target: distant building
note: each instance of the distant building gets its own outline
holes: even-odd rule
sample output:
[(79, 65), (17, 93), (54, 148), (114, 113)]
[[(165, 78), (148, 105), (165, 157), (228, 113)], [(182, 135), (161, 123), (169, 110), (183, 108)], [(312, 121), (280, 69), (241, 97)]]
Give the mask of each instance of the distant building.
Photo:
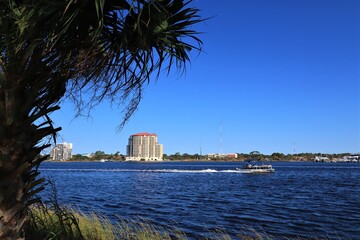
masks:
[(331, 160), (327, 157), (317, 156), (315, 156), (313, 160), (315, 162), (328, 162)]
[(50, 156), (51, 160), (60, 161), (65, 161), (71, 158), (72, 156), (72, 143), (68, 143), (64, 142), (64, 143), (54, 145), (56, 146), (54, 147), (53, 147), (50, 153)]
[(360, 162), (360, 156), (358, 155), (353, 155), (349, 156), (345, 156), (337, 160), (340, 162)]
[(234, 153), (224, 153), (220, 154), (216, 153), (217, 154), (207, 154), (207, 158), (210, 159), (236, 159), (238, 156), (238, 154)]
[(163, 145), (158, 143), (157, 135), (156, 134), (152, 134), (145, 132), (140, 133), (134, 134), (129, 137), (127, 148), (127, 155), (126, 160), (129, 161), (162, 161), (163, 159)]

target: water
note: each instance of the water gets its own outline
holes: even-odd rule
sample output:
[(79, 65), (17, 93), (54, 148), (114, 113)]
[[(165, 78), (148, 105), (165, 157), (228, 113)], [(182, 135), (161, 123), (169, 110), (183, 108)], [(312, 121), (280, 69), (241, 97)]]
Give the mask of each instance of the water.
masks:
[(86, 212), (92, 211), (103, 214), (113, 220), (143, 218), (152, 223), (162, 226), (176, 226), (194, 239), (198, 239), (219, 228), (225, 231), (234, 237), (250, 227), (258, 231), (264, 231), (276, 238), (285, 237), (327, 237), (333, 239), (360, 239), (360, 163), (272, 163), (276, 171), (272, 174), (245, 174), (234, 171), (242, 163), (186, 162), (142, 163), (109, 162), (103, 163), (55, 163), (47, 162), (42, 164), (40, 170), (43, 176), (52, 178), (56, 185), (60, 203), (77, 207)]

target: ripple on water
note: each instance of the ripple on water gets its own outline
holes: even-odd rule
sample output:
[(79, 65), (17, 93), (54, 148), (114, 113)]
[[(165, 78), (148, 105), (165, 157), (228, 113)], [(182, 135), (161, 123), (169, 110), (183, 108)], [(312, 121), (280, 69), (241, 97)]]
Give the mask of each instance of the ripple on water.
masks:
[[(43, 165), (44, 173), (52, 178), (56, 184), (60, 202), (78, 207), (84, 211), (95, 211), (103, 213), (112, 219), (145, 218), (156, 224), (177, 226), (193, 239), (199, 239), (219, 227), (233, 236), (242, 231), (243, 226), (249, 226), (277, 237), (317, 237), (326, 236), (336, 239), (360, 239), (359, 221), (360, 217), (360, 189), (357, 184), (360, 178), (360, 165), (296, 163), (274, 163), (276, 170), (275, 174), (261, 175), (247, 175), (237, 174), (227, 171), (239, 166), (239, 163), (158, 163), (150, 164), (108, 163), (97, 164), (91, 163), (47, 163)], [(174, 171), (163, 171), (170, 168)], [(216, 171), (201, 171), (211, 169)], [(183, 169), (175, 172), (174, 169)]]

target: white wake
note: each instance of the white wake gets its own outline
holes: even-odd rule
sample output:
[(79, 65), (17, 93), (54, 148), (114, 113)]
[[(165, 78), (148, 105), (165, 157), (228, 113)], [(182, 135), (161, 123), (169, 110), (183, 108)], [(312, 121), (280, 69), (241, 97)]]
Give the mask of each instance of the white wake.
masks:
[(42, 172), (50, 171), (75, 172), (147, 172), (152, 173), (150, 172), (157, 173), (243, 173), (243, 171), (242, 170), (232, 169), (222, 170), (210, 169), (191, 170), (187, 169), (89, 169), (91, 168), (85, 169), (71, 169), (49, 168), (40, 168), (39, 170)]

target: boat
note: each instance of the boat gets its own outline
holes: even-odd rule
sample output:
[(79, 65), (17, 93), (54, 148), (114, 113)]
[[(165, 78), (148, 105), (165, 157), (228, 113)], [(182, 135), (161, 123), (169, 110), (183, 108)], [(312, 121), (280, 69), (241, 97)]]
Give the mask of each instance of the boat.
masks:
[(241, 168), (237, 168), (237, 170), (240, 170), (245, 173), (272, 173), (276, 170), (271, 166), (273, 165), (267, 164), (268, 165), (262, 164), (260, 165), (252, 164), (249, 163), (247, 164)]

